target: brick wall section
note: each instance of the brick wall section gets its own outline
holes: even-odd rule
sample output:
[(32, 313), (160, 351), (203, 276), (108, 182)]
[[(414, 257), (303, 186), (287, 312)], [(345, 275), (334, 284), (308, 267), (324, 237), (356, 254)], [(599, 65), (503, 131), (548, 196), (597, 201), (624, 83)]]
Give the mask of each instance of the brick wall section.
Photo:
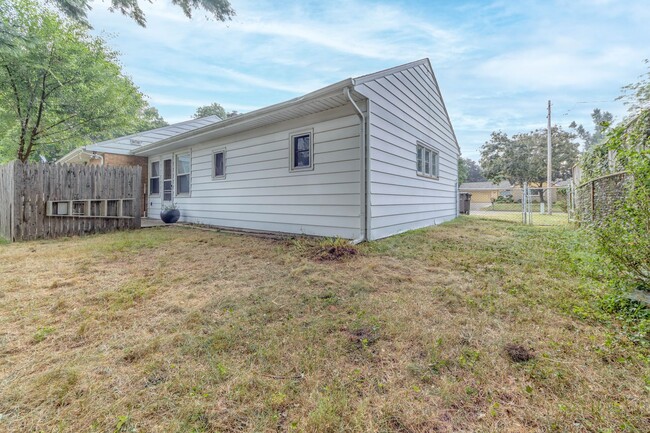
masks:
[(580, 186), (576, 190), (576, 210), (579, 221), (585, 223), (597, 222), (607, 217), (615, 211), (618, 207), (620, 202), (625, 198), (627, 185), (630, 178), (626, 173), (618, 173), (592, 180)]
[[(147, 186), (148, 182), (148, 158), (139, 156), (115, 154), (109, 153), (102, 153), (104, 160), (104, 165), (111, 166), (140, 166), (142, 169), (142, 184), (141, 188), (142, 194), (142, 215), (145, 215), (148, 204), (148, 190)], [(90, 165), (97, 165), (101, 163), (101, 160), (97, 159), (90, 160)]]

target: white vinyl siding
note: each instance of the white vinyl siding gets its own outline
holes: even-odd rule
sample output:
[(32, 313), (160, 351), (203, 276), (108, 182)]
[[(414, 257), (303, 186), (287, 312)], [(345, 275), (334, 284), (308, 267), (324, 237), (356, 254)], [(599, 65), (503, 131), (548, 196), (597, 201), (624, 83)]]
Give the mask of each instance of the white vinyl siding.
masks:
[[(191, 197), (175, 197), (175, 203), (180, 209), (182, 221), (245, 229), (325, 236), (336, 236), (353, 239), (360, 236), (360, 177), (359, 119), (350, 105), (283, 122), (191, 146)], [(312, 170), (290, 172), (291, 164), (288, 143), (291, 134), (312, 130)], [(214, 150), (227, 148), (226, 178), (218, 183), (213, 180)], [(155, 213), (160, 203), (153, 200), (150, 212)], [(158, 154), (150, 159), (159, 159)]]
[[(370, 239), (378, 239), (408, 230), (436, 224), (452, 219), (456, 216), (456, 201), (457, 163), (459, 152), (451, 126), (448, 120), (438, 86), (428, 67), (422, 64), (417, 66), (360, 84), (355, 89), (370, 99), (369, 129), (370, 199)], [(425, 168), (425, 151), (418, 160), (418, 143), (425, 144), (437, 152), (437, 173), (427, 174)], [(425, 176), (417, 175), (421, 171)], [(437, 175), (437, 181), (431, 179)]]

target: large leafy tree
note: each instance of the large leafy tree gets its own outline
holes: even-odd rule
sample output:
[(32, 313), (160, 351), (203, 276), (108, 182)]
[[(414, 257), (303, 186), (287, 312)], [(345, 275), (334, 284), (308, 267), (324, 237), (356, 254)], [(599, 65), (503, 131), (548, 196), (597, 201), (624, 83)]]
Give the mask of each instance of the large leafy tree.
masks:
[[(483, 175), (488, 179), (496, 183), (505, 179), (514, 185), (522, 185), (526, 182), (539, 187), (540, 200), (544, 200), (544, 190), (541, 188), (546, 181), (547, 171), (547, 129), (539, 129), (526, 133), (516, 134), (510, 137), (502, 131), (493, 132), (490, 139), (481, 147), (481, 159), (480, 164), (483, 169)], [(575, 134), (563, 130), (558, 126), (553, 126), (551, 130), (552, 144), (552, 176), (554, 180), (561, 179), (568, 179), (571, 175), (571, 168), (578, 161), (579, 152)]]
[(585, 147), (583, 148), (587, 151), (597, 144), (601, 143), (606, 137), (606, 131), (613, 121), (613, 115), (609, 112), (601, 110), (597, 108), (590, 114), (594, 125), (593, 132), (584, 127), (582, 124), (578, 124), (574, 121), (569, 125), (584, 142)]
[(108, 48), (103, 40), (89, 35), (86, 27), (62, 18), (34, 0), (0, 0), (3, 10), (10, 12), (0, 17), (4, 27), (14, 29), (17, 35), (15, 50), (0, 50), (0, 86), (1, 158), (25, 161), (36, 158), (39, 154), (51, 158), (55, 158), (78, 146), (97, 138), (106, 138), (148, 128), (147, 116), (152, 117), (151, 108), (129, 78), (123, 75), (117, 61), (117, 54)]
[(607, 139), (595, 145), (582, 155), (583, 181), (598, 178), (612, 171), (621, 171), (627, 173), (626, 181), (622, 184), (622, 188), (607, 191), (609, 213), (604, 217), (596, 218), (590, 226), (596, 236), (600, 249), (619, 270), (618, 277), (623, 284), (650, 291), (650, 69), (638, 82), (625, 86), (621, 97), (628, 106), (629, 116), (619, 124), (607, 129)]
[[(224, 21), (231, 18), (235, 13), (228, 0), (171, 0), (172, 4), (179, 6), (187, 17), (191, 18), (194, 11), (203, 11), (207, 16), (220, 21)], [(70, 17), (81, 23), (88, 25), (87, 18), (87, 12), (91, 9), (90, 0), (49, 0), (49, 2), (56, 4), (60, 10)], [(144, 12), (140, 6), (140, 0), (110, 0), (109, 10), (119, 12), (129, 17), (142, 26), (146, 26), (146, 18)], [(153, 0), (145, 0), (151, 2)]]
[(236, 111), (227, 112), (219, 103), (214, 103), (207, 105), (198, 107), (196, 111), (193, 116), (193, 118), (200, 118), (215, 115), (223, 119), (233, 117), (239, 115), (240, 113)]
[[(228, 0), (169, 0), (175, 5), (179, 6), (185, 15), (190, 19), (195, 11), (203, 11), (207, 17), (222, 21), (230, 20), (235, 13)], [(45, 4), (53, 5), (67, 17), (86, 27), (91, 27), (86, 15), (91, 9), (91, 0), (45, 0)], [(114, 12), (119, 12), (131, 18), (142, 27), (146, 27), (146, 16), (140, 5), (140, 0), (110, 0), (109, 11)], [(16, 51), (20, 42), (27, 42), (21, 32), (9, 20), (0, 20), (0, 51)], [(5, 17), (13, 12), (8, 4), (13, 2), (2, 0), (0, 4), (0, 16)], [(142, 0), (151, 2), (153, 0)]]
[(483, 176), (481, 168), (477, 162), (469, 158), (459, 158), (459, 183), (468, 182), (479, 182), (486, 181), (486, 178)]
[[(637, 134), (648, 121), (648, 114), (650, 110), (650, 67), (647, 72), (641, 76), (638, 82), (627, 85), (622, 88), (622, 95), (616, 99), (623, 100), (628, 107), (629, 117), (617, 126), (611, 125), (611, 117), (607, 117), (608, 123), (603, 123), (601, 134), (603, 138), (589, 148), (582, 154), (580, 164), (582, 171), (582, 181), (587, 181), (604, 175), (613, 171), (626, 171), (625, 162), (616, 156), (618, 151), (610, 145), (617, 136), (620, 143), (620, 137), (626, 135), (621, 133), (628, 129), (637, 128)], [(644, 63), (649, 64), (648, 59)], [(645, 119), (641, 122), (637, 119)]]
[(468, 181), (469, 170), (468, 166), (467, 166), (464, 158), (459, 158), (458, 161), (458, 184), (460, 185)]

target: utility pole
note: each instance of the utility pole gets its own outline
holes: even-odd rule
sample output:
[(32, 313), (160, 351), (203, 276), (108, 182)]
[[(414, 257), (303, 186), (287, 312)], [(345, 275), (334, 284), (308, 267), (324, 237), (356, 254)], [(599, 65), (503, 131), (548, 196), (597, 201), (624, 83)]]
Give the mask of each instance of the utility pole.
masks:
[(552, 152), (551, 129), (551, 99), (548, 102), (548, 113), (547, 117), (548, 121), (547, 132), (547, 208), (548, 206), (547, 212), (550, 216), (552, 213), (552, 199), (551, 195), (552, 169)]

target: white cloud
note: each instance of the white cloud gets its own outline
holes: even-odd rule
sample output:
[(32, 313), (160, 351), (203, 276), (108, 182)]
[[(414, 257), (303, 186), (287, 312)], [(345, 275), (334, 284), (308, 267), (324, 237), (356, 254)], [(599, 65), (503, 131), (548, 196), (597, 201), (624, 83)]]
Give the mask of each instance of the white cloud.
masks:
[(504, 54), (493, 58), (478, 66), (478, 71), (480, 76), (499, 82), (517, 90), (525, 89), (529, 90), (552, 89), (571, 87), (575, 88), (588, 89), (607, 84), (618, 77), (620, 68), (628, 68), (638, 63), (643, 54), (629, 47), (621, 46), (609, 47), (606, 51), (586, 56), (579, 52), (568, 50), (561, 51), (557, 48), (533, 48)]
[(356, 0), (309, 1), (231, 0), (238, 14), (230, 23), (207, 21), (198, 14), (191, 22), (168, 0), (142, 4), (148, 19), (147, 29), (141, 29), (129, 19), (106, 11), (107, 3), (98, 1), (90, 18), (96, 29), (119, 33), (109, 42), (122, 52), (125, 70), (170, 120), (188, 118), (197, 106), (217, 101), (227, 109), (246, 111), (300, 95), (350, 76), (360, 75), (424, 57), (431, 59), (463, 151), (471, 156), (496, 128), (512, 133), (543, 127), (546, 100), (553, 99), (558, 122), (568, 124), (572, 119), (589, 125), (589, 111), (596, 106), (612, 111), (621, 118), (625, 110), (619, 102), (575, 105), (577, 101), (614, 100), (621, 86), (638, 79), (650, 39), (648, 0), (549, 0), (438, 2), (400, 2)]

